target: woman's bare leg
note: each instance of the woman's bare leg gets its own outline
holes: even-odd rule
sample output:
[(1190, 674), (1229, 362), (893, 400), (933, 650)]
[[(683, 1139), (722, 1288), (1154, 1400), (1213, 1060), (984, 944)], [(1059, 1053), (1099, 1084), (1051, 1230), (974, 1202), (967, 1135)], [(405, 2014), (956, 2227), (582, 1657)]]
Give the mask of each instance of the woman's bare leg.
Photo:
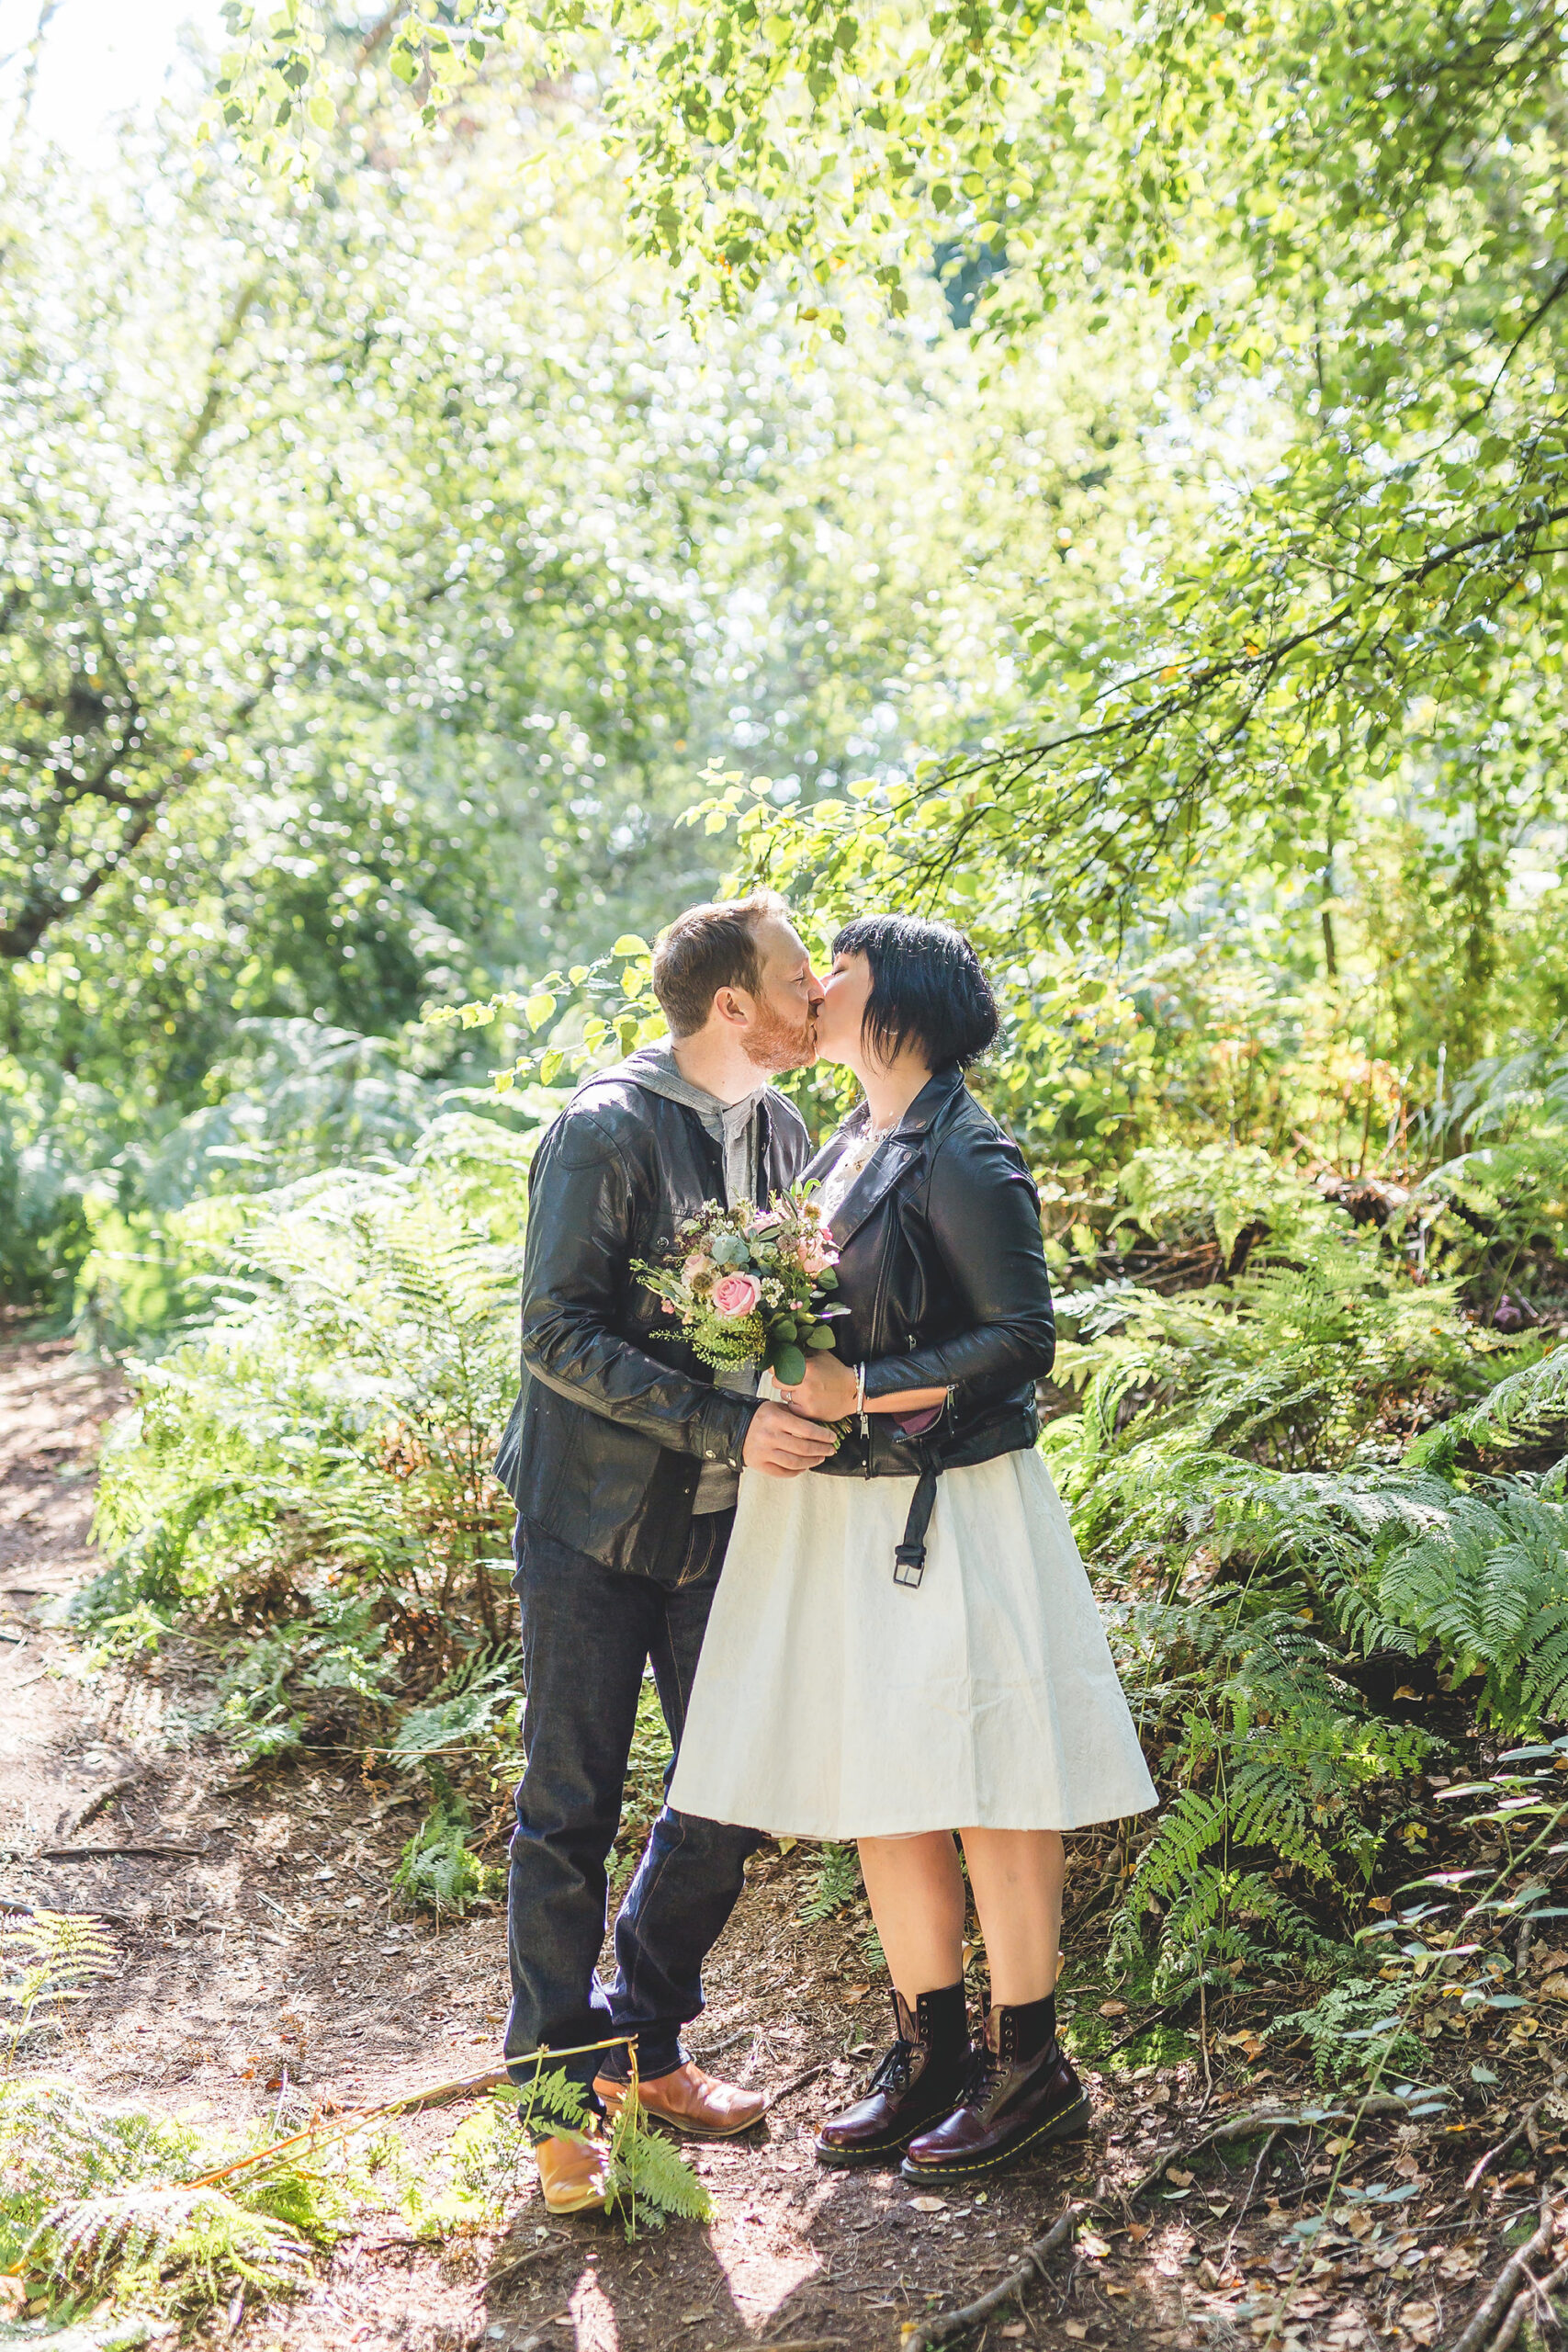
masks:
[(861, 1838), (858, 1849), (867, 1896), (895, 1988), (911, 2007), (920, 1994), (953, 1985), (961, 1980), (965, 1894), (958, 1854), (950, 1831), (908, 1836)]
[(969, 1877), (985, 1944), (993, 2007), (1016, 2007), (1040, 1999), (1054, 1991), (1058, 1970), (1065, 1855), (1061, 1835), (1055, 1831), (1015, 1831), (967, 1827), (961, 1832)]

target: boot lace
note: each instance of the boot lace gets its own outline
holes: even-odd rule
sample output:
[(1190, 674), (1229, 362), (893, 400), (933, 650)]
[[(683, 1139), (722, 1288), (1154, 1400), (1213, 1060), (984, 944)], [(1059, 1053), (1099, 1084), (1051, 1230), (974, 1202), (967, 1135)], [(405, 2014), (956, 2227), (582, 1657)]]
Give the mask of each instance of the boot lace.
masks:
[(867, 2091), (889, 2090), (901, 2096), (909, 2086), (912, 2059), (917, 2043), (901, 2036), (895, 2039), (870, 2078)]
[(1003, 2062), (983, 2037), (972, 2045), (956, 2105), (963, 2107), (980, 2107), (985, 2105), (1005, 2069)]

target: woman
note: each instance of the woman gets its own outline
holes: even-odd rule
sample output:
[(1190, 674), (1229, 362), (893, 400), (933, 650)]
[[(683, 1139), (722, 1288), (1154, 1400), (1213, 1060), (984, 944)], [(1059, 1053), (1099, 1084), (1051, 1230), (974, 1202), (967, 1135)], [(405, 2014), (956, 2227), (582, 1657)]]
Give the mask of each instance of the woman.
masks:
[[(816, 1355), (788, 1399), (800, 1413), (849, 1425), (841, 1445), (818, 1471), (783, 1484), (748, 1473), (690, 1703), (671, 1801), (678, 1811), (817, 1840), (857, 1838), (865, 1888), (894, 1984), (895, 2039), (860, 2101), (822, 2127), (816, 2152), (826, 2165), (853, 2165), (902, 2152), (907, 2177), (970, 2181), (1087, 2125), (1088, 2101), (1055, 2033), (1064, 1830), (1143, 1810), (1156, 1802), (1070, 1529), (1039, 1453), (1034, 1385), (1053, 1363), (1054, 1326), (1035, 1191), (1017, 1149), (966, 1090), (962, 1072), (996, 1037), (996, 1004), (970, 943), (952, 927), (903, 916), (852, 921), (837, 937), (817, 1032), (819, 1054), (853, 1070), (865, 1098), (811, 1165), (835, 1243), (844, 1317), (834, 1356)], [(958, 1832), (984, 1939), (993, 2006), (971, 2050), (961, 1968), (966, 1896), (953, 1832)]]

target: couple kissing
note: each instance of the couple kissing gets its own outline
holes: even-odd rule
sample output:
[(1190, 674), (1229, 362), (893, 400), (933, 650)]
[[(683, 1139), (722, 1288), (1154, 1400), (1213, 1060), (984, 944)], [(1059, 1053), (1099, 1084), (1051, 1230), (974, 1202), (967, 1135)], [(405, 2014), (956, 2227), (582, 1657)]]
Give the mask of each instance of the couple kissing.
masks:
[[(763, 1836), (853, 1840), (893, 1985), (894, 2039), (857, 2102), (821, 2123), (816, 2154), (829, 2166), (894, 2161), (920, 2182), (973, 2181), (1086, 2129), (1089, 2105), (1055, 2031), (1064, 1831), (1146, 1809), (1156, 1801), (1067, 1521), (1039, 1453), (1035, 1384), (1050, 1371), (1055, 1338), (1036, 1192), (1018, 1148), (968, 1091), (964, 1073), (997, 1035), (995, 999), (971, 943), (951, 925), (897, 914), (860, 917), (840, 932), (820, 978), (781, 899), (765, 894), (682, 913), (656, 944), (652, 979), (670, 1037), (586, 1080), (546, 1134), (533, 1165), (522, 1302), (522, 1386), (496, 1465), (517, 1510), (514, 1544), (526, 1701), (508, 1888), (509, 2072), (525, 2085), (553, 2052), (590, 2112), (585, 2129), (540, 2122), (535, 2154), (550, 2211), (592, 2211), (607, 2199), (609, 2140), (597, 2125), (636, 2086), (649, 2116), (696, 2136), (731, 2136), (761, 2118), (763, 2094), (715, 2080), (688, 2059), (680, 2035), (703, 2008), (701, 1972)], [(765, 1372), (704, 1360), (648, 1278), (715, 1209), (770, 1211), (806, 1180), (833, 1255), (834, 1340)], [(611, 1852), (645, 1671), (650, 1665), (673, 1752), (662, 1805), (615, 1923), (614, 1983), (598, 1980)], [(822, 1058), (854, 1074), (863, 1100), (815, 1156), (798, 1113), (768, 1079)], [(966, 1867), (983, 1938), (990, 2000), (972, 2034), (962, 1968)]]

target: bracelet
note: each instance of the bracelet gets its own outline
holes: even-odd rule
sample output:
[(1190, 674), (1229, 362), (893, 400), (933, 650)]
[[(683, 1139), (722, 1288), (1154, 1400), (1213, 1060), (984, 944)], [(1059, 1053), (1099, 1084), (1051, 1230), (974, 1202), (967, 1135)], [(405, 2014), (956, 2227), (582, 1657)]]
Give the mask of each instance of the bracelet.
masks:
[(858, 1417), (863, 1416), (865, 1406), (865, 1382), (866, 1367), (863, 1361), (857, 1365), (857, 1381), (853, 1414)]

